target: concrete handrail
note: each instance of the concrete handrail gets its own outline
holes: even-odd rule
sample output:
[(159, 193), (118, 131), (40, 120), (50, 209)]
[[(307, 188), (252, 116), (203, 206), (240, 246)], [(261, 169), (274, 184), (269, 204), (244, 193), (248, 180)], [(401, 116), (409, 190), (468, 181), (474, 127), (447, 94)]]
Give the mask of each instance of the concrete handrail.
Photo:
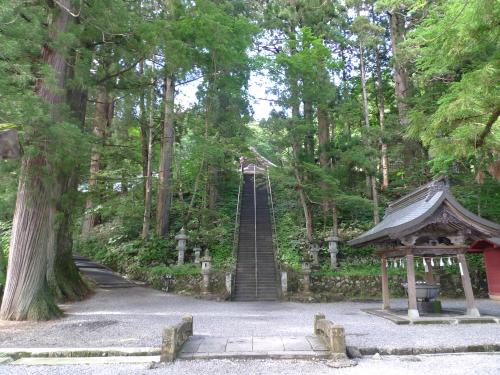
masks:
[(163, 331), (161, 352), (160, 359), (161, 362), (173, 362), (177, 355), (180, 350), (189, 337), (193, 335), (193, 318), (190, 314), (183, 317), (181, 322), (173, 326), (166, 327)]
[(332, 354), (346, 354), (345, 331), (343, 326), (337, 325), (330, 321), (325, 319), (325, 315), (319, 313), (314, 316), (314, 334), (322, 338), (328, 348)]

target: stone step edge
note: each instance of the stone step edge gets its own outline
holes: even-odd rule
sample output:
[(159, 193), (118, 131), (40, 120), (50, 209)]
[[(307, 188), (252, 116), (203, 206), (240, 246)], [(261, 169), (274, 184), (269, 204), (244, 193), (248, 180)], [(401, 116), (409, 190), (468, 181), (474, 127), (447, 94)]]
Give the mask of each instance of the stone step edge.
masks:
[(327, 351), (279, 351), (257, 352), (247, 352), (243, 351), (241, 352), (230, 352), (208, 353), (179, 353), (176, 359), (181, 360), (195, 360), (218, 359), (300, 359), (304, 360), (327, 359), (331, 357), (331, 354)]
[(347, 353), (349, 357), (353, 358), (361, 356), (366, 356), (373, 355), (377, 353), (381, 355), (409, 355), (432, 354), (442, 354), (465, 353), (487, 353), (500, 352), (500, 343), (496, 343), (494, 344), (475, 344), (458, 346), (442, 347), (414, 347), (416, 348), (408, 347), (404, 348), (364, 347), (347, 346)]
[(0, 348), (0, 357), (10, 357), (16, 360), (22, 358), (32, 358), (45, 357), (56, 358), (79, 357), (99, 357), (132, 356), (154, 356), (159, 355), (161, 351), (159, 347), (116, 347), (64, 348), (59, 347), (55, 348)]
[(44, 366), (59, 365), (90, 365), (113, 364), (152, 364), (160, 361), (160, 355), (154, 356), (120, 356), (98, 357), (27, 357), (18, 359), (14, 361), (5, 363), (10, 365), (35, 366), (46, 365)]

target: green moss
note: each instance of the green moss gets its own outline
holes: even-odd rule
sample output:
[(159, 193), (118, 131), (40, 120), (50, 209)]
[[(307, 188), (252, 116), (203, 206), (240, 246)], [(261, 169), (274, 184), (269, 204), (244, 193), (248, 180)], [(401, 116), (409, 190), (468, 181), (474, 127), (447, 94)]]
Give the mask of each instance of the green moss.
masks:
[(33, 320), (38, 321), (49, 320), (61, 316), (62, 312), (56, 304), (52, 295), (45, 289), (39, 293), (31, 304), (28, 310), (26, 318), (28, 320)]

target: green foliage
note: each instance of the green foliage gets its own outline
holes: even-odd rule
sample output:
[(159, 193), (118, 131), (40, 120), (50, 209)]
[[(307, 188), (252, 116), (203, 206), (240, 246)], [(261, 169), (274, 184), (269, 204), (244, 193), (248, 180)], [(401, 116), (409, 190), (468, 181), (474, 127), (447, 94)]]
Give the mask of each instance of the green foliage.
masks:
[(8, 252), (10, 240), (11, 232), (11, 222), (4, 222), (0, 221), (0, 289), (2, 289), (5, 284), (6, 278), (7, 264)]
[(411, 136), (420, 138), (428, 148), (433, 158), (431, 162), (436, 173), (449, 171), (457, 160), (475, 160), (479, 169), (487, 169), (487, 164), (499, 158), (491, 156), (492, 150), (498, 155), (500, 144), (497, 119), (500, 112), (498, 101), (500, 94), (500, 47), (500, 35), (497, 21), (500, 16), (500, 8), (497, 2), (492, 0), (477, 0), (465, 2), (457, 0), (448, 0), (429, 5), (425, 19), (413, 31), (408, 42), (409, 51), (414, 55), (417, 68), (416, 83), (420, 90), (413, 116)]
[(175, 276), (196, 275), (201, 273), (200, 268), (192, 264), (186, 264), (182, 265), (176, 265), (170, 266), (160, 265), (152, 267), (149, 271), (155, 276), (161, 276), (168, 275)]

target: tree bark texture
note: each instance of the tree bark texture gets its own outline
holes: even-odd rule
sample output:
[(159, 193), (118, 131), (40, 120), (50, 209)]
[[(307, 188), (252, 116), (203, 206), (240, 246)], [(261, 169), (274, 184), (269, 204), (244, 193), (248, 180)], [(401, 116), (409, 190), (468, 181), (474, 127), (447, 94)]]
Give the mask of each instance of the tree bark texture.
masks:
[(309, 160), (314, 160), (314, 148), (315, 148), (313, 124), (313, 106), (311, 101), (306, 100), (303, 102), (304, 108), (304, 120), (306, 124), (306, 132), (304, 146), (307, 156)]
[(300, 200), (303, 210), (306, 228), (306, 237), (309, 243), (311, 243), (313, 238), (313, 224), (312, 213), (308, 203), (307, 198), (302, 186), (302, 181), (296, 168), (295, 170), (295, 174), (297, 182), (297, 188), (299, 195)]
[(368, 127), (370, 126), (369, 121), (369, 115), (368, 102), (366, 86), (366, 77), (364, 57), (364, 49), (361, 43), (359, 47), (360, 61), (361, 84), (362, 89), (363, 111), (365, 126)]
[(157, 235), (164, 238), (168, 236), (170, 215), (170, 211), (172, 195), (172, 175), (174, 132), (174, 105), (175, 83), (172, 75), (167, 75), (165, 78), (164, 103), (164, 118), (161, 145), (160, 158), (159, 179), (157, 209)]
[(200, 168), (196, 176), (192, 193), (188, 209), (186, 215), (184, 219), (185, 226), (188, 222), (192, 214), (194, 207), (195, 201), (199, 187), (200, 181), (203, 174), (205, 162), (203, 158), (200, 165)]
[(329, 154), (330, 134), (330, 125), (329, 116), (327, 111), (324, 107), (320, 105), (317, 110), (318, 130), (318, 139), (320, 152), (319, 159), (320, 165), (323, 167), (328, 167), (330, 160)]
[[(55, 206), (57, 214), (57, 223), (53, 226), (54, 235), (55, 256), (52, 263), (48, 263), (47, 279), (51, 293), (61, 300), (79, 300), (86, 296), (91, 290), (90, 286), (83, 279), (73, 259), (73, 237), (75, 212), (75, 205), (77, 190), (80, 180), (82, 165), (72, 165), (70, 170), (59, 171), (58, 188), (59, 196), (54, 198), (52, 202)], [(78, 125), (83, 132), (87, 106), (87, 90), (80, 87), (69, 87), (66, 92), (66, 100), (71, 112), (71, 121)], [(71, 54), (71, 60), (67, 67), (66, 79), (71, 80), (75, 77), (74, 67), (79, 56), (74, 49)], [(90, 69), (90, 59), (87, 67)]]
[[(292, 104), (292, 121), (291, 123), (292, 129), (290, 129), (292, 134), (292, 146), (294, 158), (295, 160), (294, 171), (297, 182), (297, 188), (299, 195), (299, 199), (303, 209), (305, 223), (306, 225), (306, 236), (309, 242), (312, 242), (313, 232), (313, 222), (312, 215), (302, 184), (302, 178), (299, 167), (300, 158), (302, 153), (302, 146), (298, 134), (301, 134), (293, 127), (298, 127), (300, 122), (300, 105), (298, 99)], [(292, 92), (295, 93), (295, 98), (298, 98), (298, 91), (296, 82), (291, 78), (290, 84)]]
[(142, 234), (142, 238), (145, 240), (149, 239), (150, 233), (151, 206), (152, 198), (152, 170), (153, 148), (153, 128), (154, 94), (152, 88), (150, 96), (149, 123), (147, 131), (148, 142), (147, 143), (147, 154), (146, 156), (147, 164), (145, 180), (144, 211)]
[(374, 224), (378, 224), (380, 220), (379, 213), (378, 190), (377, 192), (377, 181), (375, 176), (371, 176), (372, 199), (373, 203), (373, 212)]
[(211, 210), (215, 209), (215, 207), (218, 197), (218, 193), (217, 182), (219, 178), (219, 171), (217, 167), (209, 164), (208, 169), (208, 180), (207, 189), (208, 197), (207, 208)]
[(390, 27), (391, 45), (393, 53), (394, 67), (395, 94), (397, 99), (399, 119), (402, 127), (406, 127), (409, 123), (408, 114), (408, 107), (407, 100), (409, 93), (409, 77), (408, 72), (401, 60), (400, 44), (405, 39), (405, 15), (397, 11), (389, 12)]
[[(321, 167), (325, 170), (330, 167), (329, 147), (330, 141), (330, 126), (328, 113), (326, 109), (322, 105), (318, 105), (317, 112), (318, 132), (319, 154), (319, 162)], [(324, 222), (324, 226), (326, 226), (326, 216), (328, 215), (329, 207), (332, 203), (331, 200), (325, 197), (322, 204), (324, 216), (325, 218)], [(324, 191), (328, 191), (329, 186), (325, 182), (321, 182), (321, 186)]]
[[(53, 225), (55, 217), (51, 200), (56, 182), (51, 180), (50, 175), (56, 175), (47, 157), (50, 144), (42, 141), (45, 137), (40, 127), (36, 127), (25, 135), (27, 143), (32, 142), (39, 144), (36, 155), (25, 155), (22, 159), (10, 247), (6, 284), (0, 312), (0, 318), (10, 320), (23, 320), (28, 319), (39, 320), (48, 319), (61, 314), (48, 288), (47, 275), (49, 259), (53, 259), (53, 254), (49, 257), (49, 251), (55, 251), (54, 245), (55, 241)], [(64, 100), (64, 83), (67, 64), (62, 53), (51, 48), (49, 41), (42, 46), (42, 61), (52, 68), (56, 84), (47, 84), (46, 79), (40, 78), (35, 84), (35, 93), (49, 106), (52, 120), (55, 124), (62, 119), (59, 106)], [(49, 40), (54, 41), (66, 30), (71, 18), (67, 11), (71, 5), (69, 0), (62, 0), (49, 11), (53, 14), (49, 19)]]
[(387, 145), (383, 139), (384, 135), (385, 127), (385, 101), (383, 89), (383, 83), (381, 65), (380, 56), (380, 52), (377, 46), (376, 53), (376, 62), (377, 84), (377, 96), (378, 100), (379, 120), (380, 127), (382, 135), (381, 140), (380, 138), (381, 153), (382, 181), (382, 187), (387, 188), (389, 184), (388, 167), (388, 150)]
[(92, 149), (90, 164), (90, 175), (88, 183), (88, 188), (90, 195), (86, 200), (85, 213), (82, 230), (84, 236), (91, 233), (96, 223), (97, 215), (93, 211), (95, 206), (94, 203), (95, 196), (92, 196), (98, 189), (99, 184), (98, 179), (98, 175), (101, 170), (101, 151), (106, 133), (106, 129), (110, 126), (112, 120), (114, 109), (107, 87), (101, 84), (97, 89), (95, 113), (93, 124), (93, 134), (97, 142)]
[(41, 319), (49, 318), (60, 313), (49, 293), (46, 277), (50, 238), (51, 207), (50, 203), (51, 193), (50, 184), (47, 184), (47, 177), (42, 171), (49, 165), (43, 155), (39, 154), (37, 156), (23, 158), (20, 175), (9, 255), (6, 285), (0, 313), (2, 319), (10, 320)]
[[(143, 90), (140, 95), (139, 104), (139, 122), (140, 126), (141, 146), (141, 159), (143, 182), (143, 190), (144, 202), (146, 199), (146, 185), (148, 162), (148, 130), (149, 132), (146, 116), (146, 96)], [(139, 72), (142, 76), (144, 73), (144, 61), (141, 61), (139, 65)]]

